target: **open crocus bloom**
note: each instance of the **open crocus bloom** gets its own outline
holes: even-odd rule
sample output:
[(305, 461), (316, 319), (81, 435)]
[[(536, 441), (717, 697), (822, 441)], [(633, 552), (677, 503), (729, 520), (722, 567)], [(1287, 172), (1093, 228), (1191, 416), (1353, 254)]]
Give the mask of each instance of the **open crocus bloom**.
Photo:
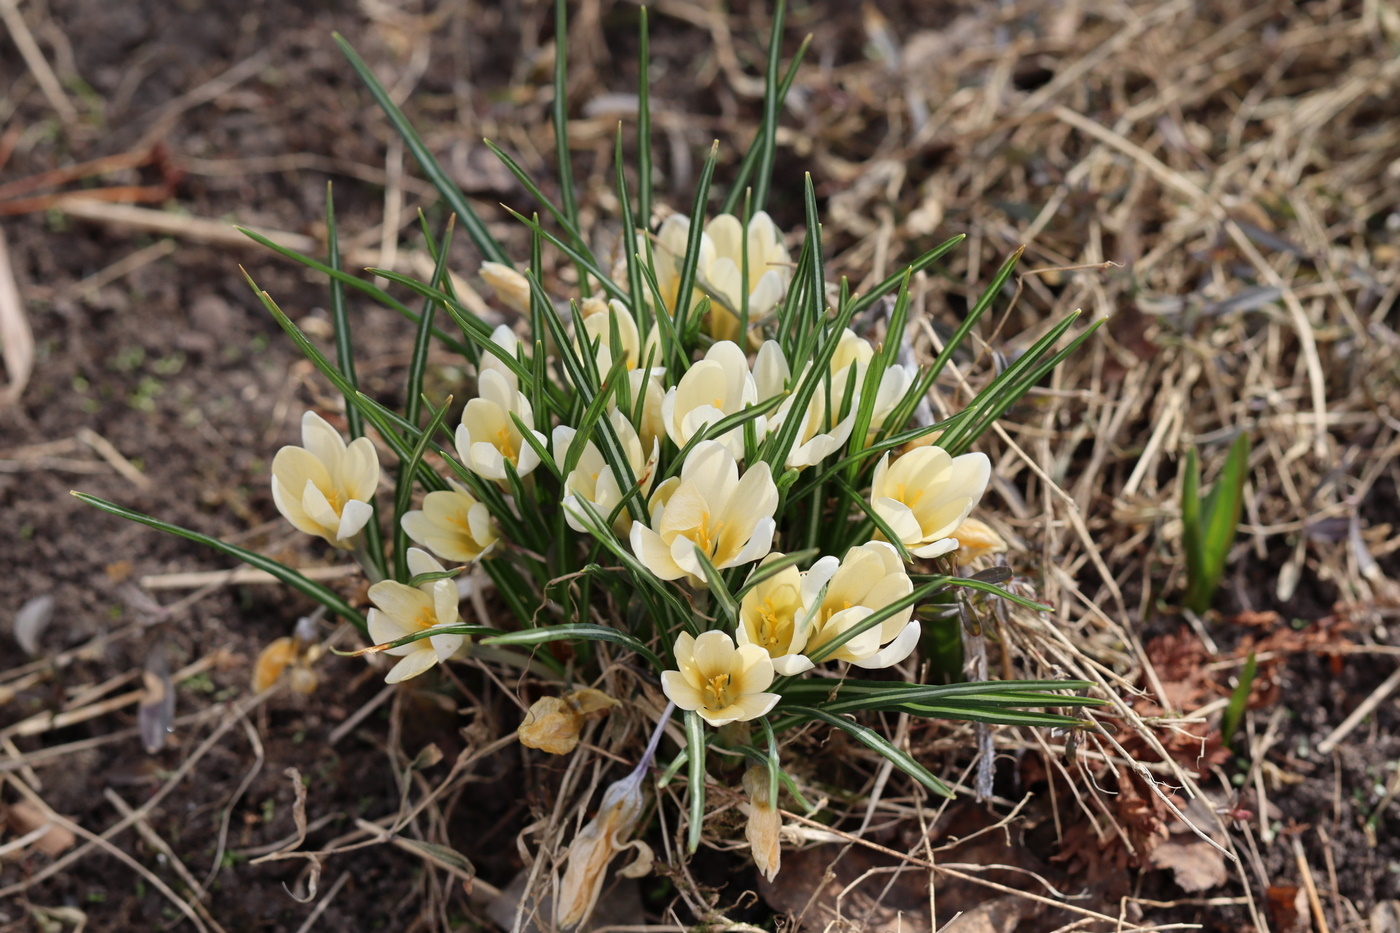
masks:
[[(614, 408), (607, 416), (626, 456), (632, 475), (630, 480), (616, 475), (594, 440), (587, 440), (576, 466), (565, 478), (563, 506), (566, 522), (576, 531), (585, 532), (591, 522), (588, 513), (578, 500), (588, 501), (601, 518), (606, 519), (622, 501), (632, 482), (640, 483), (641, 494), (645, 496), (650, 491), (654, 478), (660, 444), (654, 441), (649, 456), (644, 456), (641, 442), (635, 429), (620, 410)], [(554, 428), (552, 441), (554, 458), (562, 467), (570, 447), (575, 442), (576, 430), (560, 424)], [(633, 522), (628, 509), (622, 509), (613, 523), (613, 528), (619, 536), (625, 536)]]
[(638, 559), (662, 580), (684, 579), (698, 587), (705, 582), (704, 570), (696, 554), (698, 548), (716, 569), (735, 567), (767, 556), (775, 529), (774, 514), (780, 499), (767, 462), (750, 467), (740, 479), (736, 460), (723, 445), (712, 440), (697, 443), (685, 460), (680, 477), (672, 477), (661, 484), (649, 503), (651, 528), (638, 521), (631, 526), (630, 544)]
[[(478, 376), (479, 397), (469, 401), (463, 411), (461, 423), (456, 432), (456, 449), (464, 465), (481, 477), (500, 482), (508, 479), (504, 463), (509, 459), (519, 477), (527, 475), (539, 465), (539, 457), (534, 447), (525, 441), (519, 428), (510, 415), (515, 415), (527, 426), (533, 423), (533, 410), (527, 398), (514, 387), (511, 381), (494, 369), (484, 369)], [(546, 443), (545, 437), (537, 431), (530, 430), (541, 447)]]
[(939, 447), (920, 447), (909, 451), (891, 463), (889, 452), (878, 463), (872, 482), (871, 505), (913, 556), (925, 558), (937, 557), (957, 549), (958, 541), (951, 536), (980, 500), (990, 479), (990, 462), (984, 453), (969, 453), (954, 457)]
[[(661, 415), (668, 435), (678, 447), (684, 447), (690, 438), (707, 426), (756, 403), (757, 390), (744, 353), (736, 343), (722, 340), (711, 346), (703, 359), (689, 368), (677, 384), (668, 391), (662, 403)], [(721, 441), (736, 459), (743, 456), (743, 430), (740, 426), (713, 440)], [(766, 420), (761, 416), (755, 420), (756, 435), (761, 438), (766, 430)]]
[[(759, 646), (767, 652), (778, 674), (785, 675), (801, 674), (814, 666), (802, 653), (807, 641), (806, 615), (802, 602), (802, 576), (796, 567), (790, 566), (751, 588), (743, 597), (740, 605), (737, 638), (740, 645), (750, 644)], [(783, 555), (774, 553), (764, 560), (765, 565)]]
[(275, 455), (272, 465), (272, 492), (277, 509), (300, 531), (322, 537), (337, 548), (350, 549), (356, 536), (372, 517), (371, 501), (379, 480), (379, 466), (372, 442), (363, 436), (347, 445), (336, 430), (316, 413), (307, 410), (302, 419), (302, 447), (284, 446)]
[(710, 725), (717, 727), (733, 722), (751, 720), (767, 714), (781, 698), (778, 694), (764, 692), (774, 680), (774, 669), (767, 652), (755, 645), (735, 645), (729, 634), (709, 630), (696, 638), (684, 632), (679, 635), (673, 649), (679, 670), (662, 672), (662, 686), (666, 696), (680, 709), (697, 712)]
[[(822, 557), (802, 578), (803, 609), (809, 630), (805, 650), (809, 654), (858, 625), (876, 612), (910, 594), (913, 587), (897, 551), (888, 542), (875, 541), (850, 549), (839, 564), (834, 556)], [(848, 640), (828, 656), (828, 660), (846, 660), (859, 667), (871, 669), (887, 667), (906, 659), (917, 644), (921, 626), (912, 617), (912, 607), (906, 607), (883, 621)]]
[[(369, 588), (368, 595), (374, 606), (368, 615), (369, 636), (379, 645), (427, 630), (453, 625), (458, 622), (458, 590), (452, 579), (440, 579), (415, 587), (394, 581), (382, 581)], [(445, 661), (467, 646), (467, 636), (443, 632), (394, 648), (386, 649), (387, 653), (402, 656), (386, 677), (386, 683), (395, 683), (419, 675), (440, 661)], [(444, 568), (426, 552), (418, 548), (410, 548), (407, 553), (408, 568), (413, 576), (444, 572)]]
[(422, 509), (410, 511), (403, 515), (401, 522), (404, 531), (412, 540), (447, 560), (465, 563), (475, 562), (491, 551), (499, 537), (496, 526), (485, 504), (481, 503), (464, 488), (453, 482), (451, 490), (429, 492), (424, 499)]

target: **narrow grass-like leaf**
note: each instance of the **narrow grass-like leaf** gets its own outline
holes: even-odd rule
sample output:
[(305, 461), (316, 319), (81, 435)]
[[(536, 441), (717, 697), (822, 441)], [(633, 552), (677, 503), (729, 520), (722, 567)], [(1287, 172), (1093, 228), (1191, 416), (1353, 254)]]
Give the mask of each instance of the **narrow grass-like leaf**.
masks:
[[(737, 171), (729, 194), (724, 202), (720, 212), (734, 214), (740, 198), (747, 196), (752, 206), (752, 189), (749, 185), (749, 181), (760, 161), (764, 148), (763, 137), (760, 133), (755, 135)], [(786, 98), (798, 72), (800, 65), (812, 43), (813, 37), (809, 34), (802, 41), (795, 52), (777, 89), (776, 96), (765, 90), (765, 103), (771, 95), (776, 99), (775, 117), (780, 114), (781, 107)], [(751, 211), (755, 213), (762, 208), (754, 205)], [(771, 178), (771, 167), (768, 173)]]
[(480, 252), (488, 260), (509, 264), (508, 257), (471, 206), (461, 190), (436, 160), (414, 128), (367, 65), (341, 35), (333, 33), (333, 37), (352, 67), (380, 106), (424, 173), (453, 211), (457, 214)]
[(882, 756), (934, 793), (949, 798), (954, 796), (951, 789), (910, 755), (872, 729), (841, 716), (814, 707), (790, 706), (783, 710), (809, 720), (819, 720), (844, 731)]
[(397, 476), (394, 505), (394, 523), (393, 530), (395, 579), (404, 580), (410, 576), (407, 560), (408, 537), (402, 526), (402, 517), (410, 508), (412, 502), (413, 478), (418, 472), (429, 444), (442, 426), (452, 399), (449, 394), (438, 409), (431, 414), (429, 422), (407, 460), (400, 463)]
[[(329, 293), (338, 367), (353, 391), (359, 389), (354, 366), (353, 344), (348, 317), (343, 283), (339, 278), (331, 277)], [(365, 553), (381, 575), (387, 575), (387, 567), (377, 505), (372, 496), (370, 500), (371, 514), (364, 527)], [(341, 270), (339, 243), (334, 208), (332, 183), (328, 182), (326, 196), (327, 262), (332, 269)], [(352, 398), (353, 393), (345, 394), (347, 426), (352, 440), (364, 435), (363, 416)]]
[(786, 10), (786, 0), (777, 0), (774, 9), (765, 72), (765, 92), (762, 118), (756, 143), (759, 147), (752, 205), (756, 211), (765, 209), (772, 178), (772, 170), (775, 159), (777, 126), (784, 95), (779, 88), (779, 71), (782, 54), (782, 36)]
[[(1246, 435), (1240, 434), (1232, 444), (1220, 473), (1211, 491), (1201, 503), (1194, 525), (1196, 563), (1189, 562), (1193, 550), (1188, 550), (1188, 585), (1187, 607), (1198, 614), (1203, 613), (1210, 607), (1235, 538), (1243, 503), (1243, 486), (1248, 473), (1249, 442)], [(1184, 536), (1192, 532), (1189, 526), (1183, 529)]]
[[(852, 299), (856, 307), (855, 314), (858, 315), (872, 306), (887, 294), (900, 287), (906, 275), (910, 277), (932, 265), (952, 250), (966, 238), (966, 234), (958, 234), (922, 254), (906, 266), (891, 274), (871, 289), (868, 294), (856, 296)], [(1015, 256), (1020, 257), (1019, 249)]]
[(510, 215), (539, 235), (597, 280), (599, 285), (611, 297), (617, 298), (627, 304), (631, 301), (625, 289), (617, 283), (613, 282), (606, 272), (600, 268), (588, 253), (561, 239), (543, 228), (538, 222), (513, 209), (503, 206)]
[[(564, 214), (580, 248), (587, 251), (587, 243), (578, 233), (578, 213), (571, 156), (568, 143), (567, 57), (568, 29), (566, 0), (555, 0), (555, 53), (553, 75), (554, 98), (551, 109), (555, 141), (556, 165)], [(580, 266), (578, 271), (580, 293), (585, 295), (591, 292), (586, 271)]]
[[(651, 138), (650, 82), (649, 10), (644, 4), (640, 9), (638, 29), (638, 71), (639, 75), (638, 98), (638, 153), (637, 158), (638, 180), (638, 215), (641, 227), (650, 228), (653, 180), (653, 160)], [(633, 224), (623, 228), (628, 231), (635, 229)], [(640, 301), (640, 292), (635, 293)]]
[(495, 634), (482, 640), (482, 645), (536, 645), (554, 641), (588, 640), (616, 644), (637, 654), (658, 671), (664, 668), (660, 658), (644, 644), (634, 637), (614, 628), (590, 623), (576, 623), (548, 626), (541, 626), (503, 634)]
[(846, 499), (855, 503), (879, 531), (884, 540), (895, 548), (904, 564), (911, 564), (914, 559), (907, 548), (884, 519), (862, 495), (838, 476), (835, 480), (837, 486), (846, 494)]
[(679, 268), (679, 283), (672, 315), (676, 331), (684, 336), (689, 317), (695, 284), (698, 277), (698, 266), (704, 229), (708, 195), (718, 158), (718, 141), (712, 145), (701, 171), (691, 210), (686, 250)]
[[(235, 229), (249, 238), (281, 255), (363, 293), (416, 324), (421, 319), (419, 315), (372, 283), (325, 264), (313, 258), (286, 247), (248, 228), (235, 225)], [(443, 331), (433, 328), (433, 335), (448, 348), (459, 354), (472, 358), (470, 348)]]
[(946, 577), (939, 577), (949, 585), (977, 590), (988, 593), (1007, 600), (1023, 607), (1041, 612), (1052, 612), (1054, 607), (1045, 605), (1021, 596), (988, 581), (974, 578)]
[(1221, 732), (1221, 742), (1224, 747), (1229, 747), (1241, 721), (1249, 699), (1256, 672), (1256, 656), (1254, 652), (1250, 652), (1240, 672), (1237, 684), (1232, 692), (1229, 703), (1222, 717)]
[(705, 809), (705, 763), (706, 741), (703, 721), (696, 711), (686, 711), (684, 717), (687, 746), (691, 751), (689, 757), (689, 823), (687, 839), (687, 848), (692, 854), (698, 849)]
[(346, 656), (356, 657), (381, 652), (411, 644), (424, 639), (439, 635), (454, 634), (473, 636), (491, 636), (503, 634), (499, 629), (484, 626), (462, 623), (456, 623), (448, 625), (436, 625), (410, 634), (391, 641), (372, 645), (352, 651), (342, 653)]
[(723, 578), (700, 546), (696, 545), (694, 551), (717, 607), (727, 622), (732, 623), (738, 618), (738, 604), (734, 597), (730, 594)]
[(165, 522), (88, 494), (72, 491), (72, 495), (81, 501), (103, 511), (209, 547), (266, 572), (302, 593), (353, 624), (363, 633), (368, 633), (364, 617), (336, 593), (307, 578), (295, 570), (262, 555), (194, 531)]

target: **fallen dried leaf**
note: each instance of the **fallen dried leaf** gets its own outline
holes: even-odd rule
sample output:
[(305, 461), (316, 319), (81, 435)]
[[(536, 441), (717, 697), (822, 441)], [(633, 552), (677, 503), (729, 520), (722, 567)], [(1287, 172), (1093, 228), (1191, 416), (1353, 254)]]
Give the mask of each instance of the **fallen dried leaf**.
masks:
[(47, 830), (39, 835), (31, 844), (34, 849), (51, 857), (57, 857), (76, 843), (76, 835), (66, 828), (52, 823), (47, 815), (36, 806), (25, 801), (20, 801), (9, 806), (6, 811), (6, 824), (12, 832), (21, 837), (36, 831), (48, 824)]

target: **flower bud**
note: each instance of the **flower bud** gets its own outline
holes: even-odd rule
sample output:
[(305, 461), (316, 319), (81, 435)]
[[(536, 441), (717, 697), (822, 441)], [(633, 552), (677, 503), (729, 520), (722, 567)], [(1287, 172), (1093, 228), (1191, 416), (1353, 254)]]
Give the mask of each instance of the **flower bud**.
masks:
[(507, 265), (494, 262), (484, 262), (480, 269), (480, 274), (500, 300), (510, 308), (522, 314), (529, 314), (531, 294), (528, 280), (514, 269)]

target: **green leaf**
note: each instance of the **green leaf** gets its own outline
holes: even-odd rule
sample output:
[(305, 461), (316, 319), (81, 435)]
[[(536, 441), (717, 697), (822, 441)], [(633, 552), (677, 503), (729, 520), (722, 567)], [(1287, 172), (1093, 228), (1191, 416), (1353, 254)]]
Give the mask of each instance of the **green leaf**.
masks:
[[(632, 231), (637, 225), (648, 229), (650, 224), (653, 184), (652, 171), (651, 119), (649, 74), (650, 62), (649, 29), (649, 10), (644, 4), (640, 9), (638, 29), (639, 48), (638, 53), (638, 71), (639, 75), (638, 144), (637, 168), (638, 172), (638, 212), (640, 224), (629, 223), (624, 226), (624, 231)], [(633, 292), (637, 302), (641, 302), (640, 292)], [(636, 251), (628, 248), (627, 252), (630, 256)]]
[(504, 634), (499, 634), (483, 639), (482, 644), (501, 645), (536, 645), (556, 641), (584, 640), (605, 642), (621, 646), (639, 655), (657, 670), (663, 670), (664, 666), (659, 657), (638, 639), (615, 628), (589, 623), (574, 623), (549, 626), (540, 626)]
[(1188, 451), (1187, 472), (1183, 485), (1183, 539), (1186, 543), (1188, 564), (1188, 591), (1185, 606), (1200, 615), (1210, 607), (1235, 539), (1243, 504), (1243, 487), (1248, 474), (1249, 441), (1245, 434), (1240, 434), (1232, 444), (1220, 473), (1211, 491), (1196, 509), (1187, 505), (1198, 500), (1199, 470), (1194, 449)]
[(360, 656), (366, 654), (380, 652), (409, 645), (421, 640), (435, 636), (449, 634), (472, 636), (490, 636), (502, 634), (501, 630), (485, 626), (461, 623), (446, 625), (435, 625), (388, 642), (373, 645), (353, 651), (342, 653), (348, 656)]
[(808, 654), (809, 658), (815, 663), (820, 663), (828, 658), (845, 643), (915, 604), (929, 595), (947, 586), (949, 577), (935, 577), (929, 582), (914, 589), (911, 593), (883, 607)]
[(1241, 670), (1237, 684), (1233, 691), (1228, 705), (1222, 717), (1221, 730), (1223, 747), (1229, 747), (1241, 721), (1249, 700), (1256, 671), (1256, 656), (1254, 652), (1250, 652)]
[(103, 511), (204, 545), (266, 572), (302, 593), (353, 624), (363, 633), (368, 633), (364, 618), (337, 594), (288, 567), (262, 555), (191, 530), (168, 523), (90, 495), (74, 491), (72, 495), (81, 501)]
[(367, 65), (340, 34), (332, 33), (333, 37), (351, 65), (385, 113), (396, 131), (427, 177), (447, 203), (450, 209), (460, 217), (472, 240), (485, 259), (509, 265), (508, 257), (471, 206), (461, 190), (436, 160), (414, 128)]
[[(855, 314), (859, 315), (896, 288), (903, 288), (902, 283), (908, 278), (932, 265), (948, 253), (966, 238), (966, 234), (958, 234), (922, 254), (902, 269), (893, 273), (877, 285), (867, 294), (852, 298), (856, 307)], [(891, 327), (887, 332), (887, 340), (897, 348), (900, 341), (893, 336), (897, 334), (902, 339), (903, 332)], [(960, 329), (970, 329), (969, 318), (975, 325), (976, 319), (970, 312)], [(955, 347), (959, 341), (955, 340), (949, 343)], [(1019, 250), (1015, 255), (1019, 258)], [(893, 361), (892, 355), (888, 361)]]
[(777, 126), (786, 89), (779, 89), (779, 70), (782, 53), (782, 32), (785, 19), (786, 0), (777, 0), (774, 9), (765, 70), (765, 89), (763, 114), (756, 143), (759, 148), (757, 170), (752, 204), (755, 211), (764, 209), (772, 179), (772, 170), (775, 159)]
[[(420, 319), (419, 315), (372, 283), (333, 267), (282, 245), (250, 229), (235, 225), (236, 230), (263, 246), (306, 267), (321, 273), (342, 284), (358, 290), (416, 324)], [(470, 348), (435, 327), (432, 334), (448, 348), (461, 355), (471, 358)]]
[(427, 448), (432, 439), (441, 428), (452, 399), (450, 394), (440, 407), (433, 412), (426, 428), (412, 450), (409, 458), (400, 464), (397, 477), (394, 506), (395, 578), (403, 580), (409, 576), (407, 560), (408, 537), (402, 526), (402, 516), (409, 511), (412, 502), (413, 478), (419, 471)]
[(679, 267), (679, 281), (676, 296), (676, 307), (671, 311), (675, 330), (683, 336), (686, 332), (686, 327), (690, 315), (693, 292), (698, 276), (698, 265), (704, 231), (708, 193), (717, 162), (719, 145), (717, 141), (712, 145), (701, 171), (691, 210), (686, 250)]
[(844, 731), (879, 754), (934, 793), (949, 798), (954, 796), (951, 789), (906, 752), (900, 749), (873, 729), (818, 708), (797, 706), (784, 709), (804, 719), (821, 721)]
[(706, 739), (703, 721), (696, 711), (686, 711), (684, 717), (687, 748), (693, 750), (689, 756), (689, 822), (687, 842), (688, 851), (694, 854), (699, 845), (705, 808), (705, 779)]
[(703, 550), (695, 544), (694, 551), (717, 607), (728, 623), (734, 623), (738, 616), (738, 604), (734, 597), (730, 594), (723, 578)]

